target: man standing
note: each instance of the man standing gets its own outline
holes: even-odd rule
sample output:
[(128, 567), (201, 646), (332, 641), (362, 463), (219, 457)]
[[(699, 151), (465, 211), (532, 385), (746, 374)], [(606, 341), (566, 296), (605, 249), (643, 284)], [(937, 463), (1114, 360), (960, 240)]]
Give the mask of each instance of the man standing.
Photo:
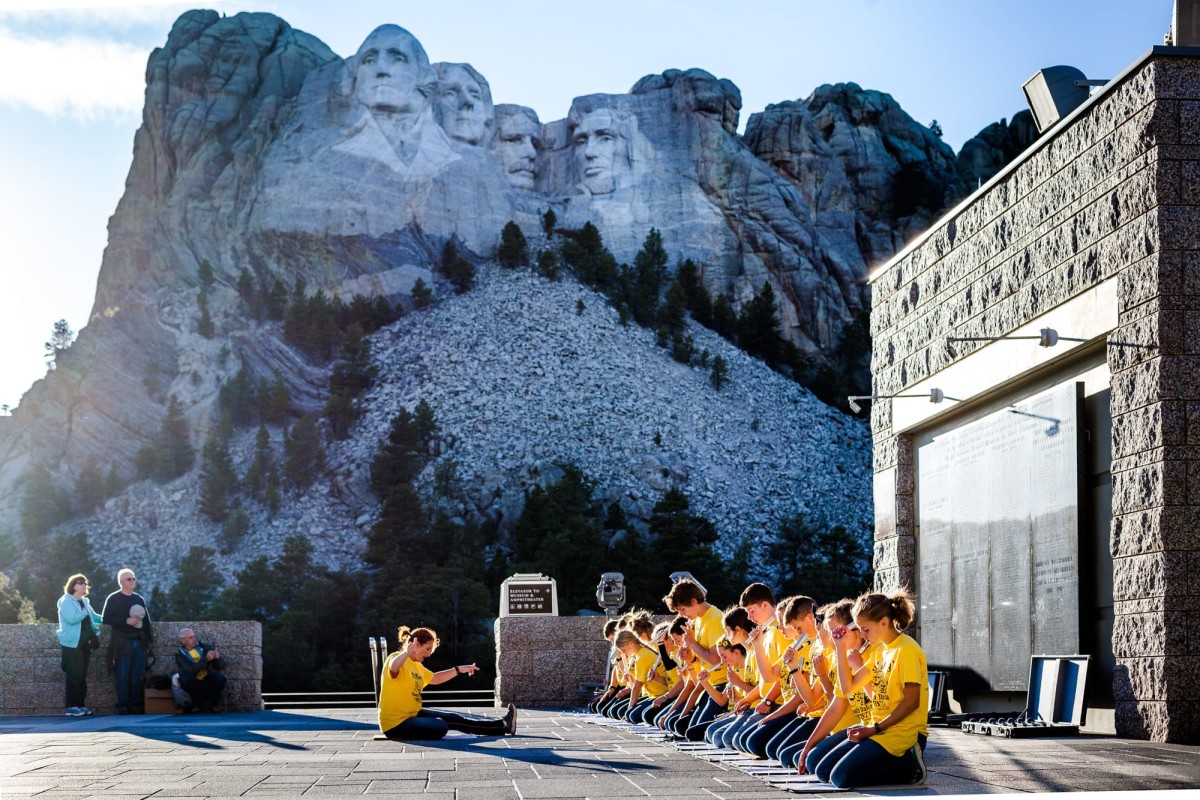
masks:
[(122, 568), (117, 575), (119, 590), (106, 597), (102, 615), (103, 623), (111, 627), (112, 632), (109, 648), (109, 659), (116, 681), (118, 714), (140, 713), (144, 701), (143, 682), (149, 646), (152, 642), (152, 627), (145, 600), (133, 590), (137, 581), (132, 569)]
[(225, 676), (218, 671), (221, 667), (219, 651), (214, 647), (197, 641), (194, 631), (189, 628), (179, 630), (180, 647), (175, 654), (175, 662), (179, 672), (180, 687), (192, 698), (192, 708), (197, 711), (203, 708), (214, 709), (219, 703), (226, 681)]

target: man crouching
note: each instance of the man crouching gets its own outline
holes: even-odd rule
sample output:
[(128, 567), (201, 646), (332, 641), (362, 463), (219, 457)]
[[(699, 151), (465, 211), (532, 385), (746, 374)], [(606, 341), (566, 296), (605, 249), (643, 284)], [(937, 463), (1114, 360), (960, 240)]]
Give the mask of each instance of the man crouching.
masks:
[(227, 679), (220, 671), (223, 667), (220, 653), (216, 648), (198, 641), (193, 630), (185, 628), (179, 631), (180, 647), (175, 653), (175, 662), (179, 671), (177, 675), (179, 686), (191, 699), (191, 710), (214, 709), (219, 703)]

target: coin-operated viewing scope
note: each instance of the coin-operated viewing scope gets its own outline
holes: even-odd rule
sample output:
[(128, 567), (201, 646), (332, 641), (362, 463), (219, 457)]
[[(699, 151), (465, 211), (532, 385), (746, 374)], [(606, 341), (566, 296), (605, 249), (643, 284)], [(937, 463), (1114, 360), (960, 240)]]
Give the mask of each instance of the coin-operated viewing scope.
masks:
[(607, 572), (602, 574), (600, 581), (597, 587), (596, 594), (597, 601), (601, 608), (605, 610), (607, 616), (611, 617), (615, 616), (616, 612), (626, 604), (626, 591), (623, 574), (616, 572)]

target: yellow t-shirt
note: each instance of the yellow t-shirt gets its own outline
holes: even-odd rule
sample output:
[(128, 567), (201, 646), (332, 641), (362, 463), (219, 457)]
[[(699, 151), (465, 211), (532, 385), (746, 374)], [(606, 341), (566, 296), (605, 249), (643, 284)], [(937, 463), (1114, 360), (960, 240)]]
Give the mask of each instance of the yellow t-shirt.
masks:
[(806, 654), (806, 664), (808, 668), (806, 677), (814, 693), (818, 694), (820, 698), (815, 708), (810, 709), (805, 716), (809, 718), (818, 718), (823, 715), (824, 711), (829, 706), (829, 698), (824, 692), (824, 688), (816, 671), (817, 666), (813, 657), (823, 655), (826, 667), (826, 677), (836, 684), (836, 654), (832, 649), (824, 650), (819, 639), (809, 643), (810, 647)]
[[(734, 672), (744, 681), (749, 685), (754, 686), (758, 680), (757, 672), (755, 666), (753, 653), (746, 654), (748, 655), (742, 667), (734, 667)], [(732, 709), (734, 705), (748, 693), (740, 690), (734, 684), (733, 689), (733, 697), (727, 705), (728, 708)]]
[[(659, 653), (652, 648), (645, 647), (639, 652), (635, 671), (642, 683), (642, 697), (656, 698), (664, 694), (669, 690), (671, 683), (667, 671), (663, 665)], [(648, 658), (649, 666), (645, 668), (645, 677), (641, 677), (642, 671), (642, 662)]]
[(381, 676), (381, 691), (378, 712), (378, 718), (381, 731), (385, 732), (407, 720), (416, 716), (422, 706), (421, 691), (432, 679), (433, 673), (421, 664), (411, 659), (405, 659), (396, 678), (392, 678), (390, 666), (401, 653), (393, 653), (385, 661)]
[(919, 699), (917, 707), (899, 722), (893, 721), (882, 733), (874, 735), (871, 739), (893, 755), (900, 756), (916, 743), (918, 734), (928, 734), (928, 671), (926, 657), (920, 646), (909, 636), (901, 634), (889, 646), (879, 643), (871, 647), (870, 666), (872, 670), (872, 724), (883, 721), (902, 700), (905, 684), (914, 683), (919, 686)]
[[(792, 681), (792, 672), (786, 662), (784, 652), (787, 648), (795, 645), (795, 641), (790, 638), (782, 629), (777, 629), (776, 633), (780, 639), (783, 649), (775, 662), (779, 672), (780, 694), (778, 700), (779, 705), (787, 703), (797, 694)], [(799, 661), (799, 671), (807, 677), (811, 671), (808, 656), (808, 652), (811, 644), (805, 636), (797, 649)]]
[[(838, 669), (836, 659), (832, 665), (831, 676), (835, 696), (848, 702), (848, 707), (831, 732), (836, 733), (856, 724), (872, 725), (872, 704), (871, 699), (867, 694), (865, 684), (847, 698), (841, 690), (838, 678)], [(871, 656), (867, 655), (863, 660), (869, 662)]]
[[(199, 663), (201, 659), (201, 654), (198, 648), (192, 648), (187, 651), (193, 662), (194, 663)], [(197, 672), (195, 676), (197, 680), (202, 680), (206, 678), (208, 674), (207, 668), (202, 668)]]
[[(791, 643), (784, 632), (778, 628), (776, 621), (772, 619), (763, 626), (762, 645), (768, 664), (775, 665), (780, 662), (783, 652)], [(758, 679), (758, 686), (761, 697), (765, 700), (774, 682), (767, 682), (764, 675), (760, 669)], [(752, 644), (748, 648), (748, 656), (758, 653)]]
[[(689, 622), (693, 636), (699, 645), (705, 648), (713, 649), (718, 641), (724, 637), (723, 615), (719, 609), (711, 605), (705, 613)], [(692, 666), (694, 674), (698, 674), (702, 669), (710, 669), (709, 681), (711, 685), (716, 686), (727, 682), (726, 668), (724, 664), (719, 664), (711, 668), (698, 657)]]

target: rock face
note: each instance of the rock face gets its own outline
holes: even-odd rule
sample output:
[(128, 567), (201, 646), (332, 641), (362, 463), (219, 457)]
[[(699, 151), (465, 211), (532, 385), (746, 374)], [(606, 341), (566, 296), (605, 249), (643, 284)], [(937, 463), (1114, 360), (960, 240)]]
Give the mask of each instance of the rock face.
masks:
[[(561, 228), (596, 223), (617, 259), (630, 262), (651, 227), (659, 229), (672, 259), (693, 258), (711, 292), (729, 294), (736, 308), (770, 281), (779, 300), (785, 336), (809, 351), (831, 352), (866, 306), (866, 270), (926, 224), (958, 180), (951, 151), (886, 96), (847, 84), (818, 89), (808, 100), (780, 104), (752, 117), (744, 139), (736, 134), (742, 101), (737, 87), (697, 68), (645, 76), (626, 94), (577, 97), (564, 119), (543, 124), (530, 109), (494, 103), (487, 80), (468, 64), (433, 63), (413, 34), (392, 24), (379, 27), (346, 59), (270, 14), (189, 11), (148, 59), (146, 105), (124, 196), (112, 218), (91, 321), (46, 380), (35, 383), (12, 418), (0, 419), (0, 531), (18, 531), (24, 479), (35, 464), (47, 467), (60, 487), (72, 487), (87, 461), (113, 466), (122, 483), (133, 481), (136, 452), (154, 438), (169, 397), (179, 398), (198, 450), (215, 425), (218, 389), (242, 367), (256, 380), (282, 378), (297, 411), (321, 412), (329, 375), (282, 341), (278, 328), (248, 321), (235, 287), (244, 271), (261, 287), (304, 285), (346, 298), (356, 293), (408, 304), (418, 279), (443, 297), (451, 287), (431, 269), (449, 240), (477, 264), (489, 259), (504, 223), (513, 219), (536, 241), (542, 211), (554, 209)], [(486, 397), (474, 389), (500, 353), (464, 354), (485, 343), (456, 335), (486, 327), (481, 320), (542, 318), (511, 286), (445, 330), (437, 311), (404, 323), (376, 346), (385, 379), (367, 402), (364, 439), (338, 464), (356, 475), (395, 405), (423, 391), (443, 401), (448, 425), (457, 425), (476, 498), (461, 513), (515, 513), (521, 490), (555, 458), (581, 459), (622, 503), (645, 504), (667, 476), (731, 531), (749, 531), (775, 513), (833, 499), (839, 515), (863, 512), (870, 501), (859, 489), (810, 493), (800, 470), (855, 469), (866, 441), (796, 386), (766, 388), (768, 376), (701, 330), (695, 336), (763, 392), (740, 401), (765, 430), (746, 439), (698, 427), (712, 401), (700, 380), (642, 352), (643, 333), (594, 319), (604, 347), (570, 355), (555, 341), (529, 330), (526, 341), (487, 334), (534, 360), (572, 362), (531, 406), (509, 405), (506, 380), (491, 378)], [(159, 525), (181, 535), (164, 546), (163, 558), (205, 534), (184, 499), (194, 490), (194, 475), (175, 487), (135, 486), (87, 527), (98, 537), (135, 529), (146, 540)], [(339, 564), (356, 557), (355, 521), (374, 513), (360, 481), (341, 477), (294, 507), (301, 529), (326, 531), (325, 558)], [(638, 402), (664, 406), (648, 417), (630, 399), (609, 430), (552, 419), (554, 402), (575, 408), (614, 407), (609, 380)], [(412, 341), (463, 389), (451, 391), (434, 379), (416, 386), (387, 370), (392, 362), (433, 370), (408, 349)], [(819, 417), (847, 452), (804, 450)], [(643, 446), (652, 424), (677, 448), (668, 453)], [(202, 288), (215, 333), (202, 337), (197, 295)], [(268, 549), (280, 527), (263, 523), (249, 539)], [(506, 439), (493, 431), (518, 430), (530, 418), (549, 426)], [(631, 346), (646, 376), (617, 369)], [(557, 431), (567, 438), (540, 450), (532, 440)], [(557, 304), (550, 290), (529, 284), (530, 297)], [(743, 434), (750, 421), (726, 409)], [(468, 399), (478, 414), (457, 417)], [(603, 302), (593, 297), (586, 320)]]
[(964, 144), (958, 156), (955, 168), (960, 186), (967, 193), (973, 191), (1002, 169), (1035, 141), (1039, 134), (1031, 113), (1025, 109), (1013, 115), (1011, 122), (1003, 119), (986, 127)]
[[(603, 503), (618, 503), (634, 523), (644, 522), (666, 489), (677, 485), (689, 496), (693, 511), (714, 521), (728, 548), (800, 511), (863, 532), (870, 511), (869, 440), (864, 424), (822, 404), (807, 391), (700, 326), (691, 325), (697, 346), (729, 362), (729, 383), (718, 392), (710, 384), (708, 370), (678, 364), (657, 344), (652, 331), (622, 325), (603, 296), (569, 281), (556, 282), (484, 266), (475, 289), (408, 316), (371, 336), (379, 377), (363, 399), (364, 414), (348, 440), (328, 445), (328, 475), (302, 496), (289, 500), (273, 520), (259, 509), (247, 539), (224, 563), (232, 569), (273, 548), (290, 533), (304, 533), (322, 563), (351, 568), (358, 563), (364, 543), (361, 529), (373, 522), (379, 506), (368, 485), (370, 463), (397, 410), (425, 400), (434, 408), (444, 449), (439, 460), (454, 461), (454, 482), (463, 490), (443, 509), (468, 520), (494, 519), (507, 531), (522, 512), (526, 488), (555, 482), (562, 474), (555, 462), (572, 462), (597, 483)], [(97, 553), (115, 562), (175, 565), (192, 544), (215, 542), (219, 527), (198, 516), (199, 480), (192, 475), (167, 484), (139, 483), (70, 530), (84, 530)], [(253, 430), (236, 435), (231, 448), (236, 470), (242, 475), (253, 457)], [(435, 461), (417, 479), (425, 496), (434, 502)]]

